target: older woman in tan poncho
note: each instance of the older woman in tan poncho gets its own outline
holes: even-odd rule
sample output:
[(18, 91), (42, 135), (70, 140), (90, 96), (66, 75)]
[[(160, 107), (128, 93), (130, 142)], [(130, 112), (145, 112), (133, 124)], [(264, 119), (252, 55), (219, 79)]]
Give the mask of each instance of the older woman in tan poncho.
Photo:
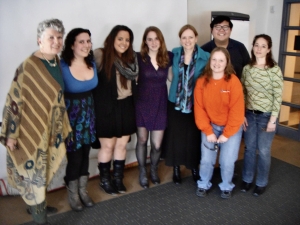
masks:
[(58, 62), (57, 54), (61, 51), (63, 44), (64, 27), (61, 21), (56, 19), (42, 21), (38, 26), (37, 40), (39, 49), (26, 59), (17, 69), (9, 92), (6, 101), (3, 114), (3, 120), (0, 139), (2, 144), (7, 147), (7, 169), (9, 182), (13, 187), (17, 188), (26, 204), (29, 205), (34, 221), (38, 224), (49, 224), (47, 221), (45, 196), (47, 187), (59, 167), (62, 160), (66, 152), (64, 141), (71, 130), (67, 115), (63, 96), (64, 86)]

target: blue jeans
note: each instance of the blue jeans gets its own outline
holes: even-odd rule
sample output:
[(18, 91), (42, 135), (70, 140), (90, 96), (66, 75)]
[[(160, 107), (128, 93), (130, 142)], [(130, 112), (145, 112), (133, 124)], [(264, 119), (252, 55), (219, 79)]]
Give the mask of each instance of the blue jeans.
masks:
[[(230, 191), (236, 186), (232, 183), (232, 179), (234, 171), (235, 161), (237, 160), (239, 151), (242, 134), (242, 125), (236, 134), (230, 137), (225, 143), (219, 144), (220, 152), (219, 162), (220, 164), (222, 182), (218, 185), (222, 191)], [(218, 153), (211, 149), (214, 149), (214, 143), (208, 142), (205, 133), (201, 132), (202, 137), (201, 150), (200, 173), (200, 179), (197, 183), (198, 187), (203, 189), (208, 190), (212, 185), (210, 181), (212, 177), (217, 156)], [(224, 126), (219, 126), (212, 123), (214, 133), (218, 138), (223, 132)]]
[[(268, 179), (271, 162), (271, 146), (275, 133), (276, 132), (266, 132), (265, 130), (269, 121), (271, 114), (270, 112), (259, 114), (254, 114), (251, 110), (246, 110), (246, 116), (248, 124), (247, 130), (244, 133), (245, 148), (244, 157), (244, 162), (242, 176), (243, 181), (248, 183), (252, 183), (254, 178), (255, 173), (255, 169), (257, 170), (256, 185), (260, 187), (265, 187), (268, 183)], [(257, 153), (258, 149), (258, 157), (257, 164), (256, 166)]]

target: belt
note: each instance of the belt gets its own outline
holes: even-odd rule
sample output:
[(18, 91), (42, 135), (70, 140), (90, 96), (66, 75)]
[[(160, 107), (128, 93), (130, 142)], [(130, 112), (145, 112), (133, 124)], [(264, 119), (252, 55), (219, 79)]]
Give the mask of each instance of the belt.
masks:
[(264, 112), (257, 110), (246, 109), (248, 110), (248, 111), (253, 113), (254, 114), (263, 114)]

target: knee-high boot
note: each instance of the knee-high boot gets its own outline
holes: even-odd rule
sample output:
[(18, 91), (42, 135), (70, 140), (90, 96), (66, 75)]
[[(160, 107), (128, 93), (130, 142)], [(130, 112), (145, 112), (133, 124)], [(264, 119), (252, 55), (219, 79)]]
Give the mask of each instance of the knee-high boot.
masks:
[(146, 166), (139, 166), (139, 182), (141, 186), (141, 187), (145, 188), (145, 189), (149, 187), (149, 184), (147, 176), (147, 170)]
[(100, 187), (108, 194), (113, 195), (117, 195), (118, 193), (118, 192), (114, 186), (113, 186), (110, 173), (111, 161), (104, 163), (99, 162), (98, 167), (100, 175)]
[(160, 184), (160, 179), (158, 175), (158, 167), (161, 151), (160, 149), (157, 149), (152, 146), (151, 149), (150, 156), (151, 162), (150, 173), (150, 177), (153, 184)]
[(72, 181), (68, 181), (65, 179), (66, 186), (68, 191), (68, 200), (71, 208), (75, 211), (81, 211), (83, 210), (83, 206), (80, 200), (79, 196), (78, 179)]
[(113, 183), (119, 193), (124, 193), (126, 192), (126, 188), (123, 183), (124, 174), (125, 160), (114, 160), (113, 165)]
[(94, 203), (92, 199), (90, 198), (86, 189), (88, 178), (88, 176), (80, 176), (79, 181), (79, 195), (81, 200), (86, 207), (90, 207), (94, 206)]
[(177, 165), (173, 167), (173, 182), (176, 184), (181, 184), (181, 178), (180, 167), (181, 166)]
[(30, 207), (31, 214), (33, 218), (33, 220), (36, 224), (41, 225), (47, 225), (51, 224), (47, 222), (47, 214), (46, 207), (46, 203), (45, 201), (37, 205), (32, 206), (28, 206)]

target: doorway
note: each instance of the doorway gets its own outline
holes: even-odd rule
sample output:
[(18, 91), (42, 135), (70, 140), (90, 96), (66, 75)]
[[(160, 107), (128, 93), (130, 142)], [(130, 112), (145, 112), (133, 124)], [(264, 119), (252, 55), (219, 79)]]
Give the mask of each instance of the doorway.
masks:
[(279, 61), (278, 63), (282, 70), (284, 78), (284, 86), (282, 104), (279, 117), (279, 124), (277, 133), (280, 135), (299, 141), (300, 141), (300, 71), (300, 4), (300, 0), (284, 0), (282, 24), (281, 33), (280, 50), (279, 55)]

